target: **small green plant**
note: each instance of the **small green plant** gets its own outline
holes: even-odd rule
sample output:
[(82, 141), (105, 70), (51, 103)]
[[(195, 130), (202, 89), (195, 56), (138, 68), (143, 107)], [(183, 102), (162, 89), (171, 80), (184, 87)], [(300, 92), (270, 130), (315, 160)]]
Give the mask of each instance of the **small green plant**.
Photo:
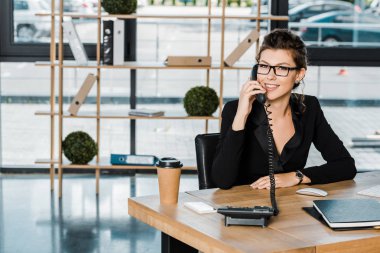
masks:
[(95, 141), (87, 133), (80, 131), (69, 133), (66, 137), (62, 143), (62, 147), (64, 155), (74, 164), (86, 164), (93, 159), (93, 158), (97, 153), (98, 150)]
[(135, 12), (137, 7), (137, 0), (102, 0), (102, 6), (106, 12), (108, 12), (110, 14), (130, 14)]
[(184, 98), (184, 107), (189, 116), (211, 116), (216, 110), (219, 104), (219, 100), (217, 95), (214, 89), (208, 87), (202, 86), (197, 86), (190, 89), (186, 94)]

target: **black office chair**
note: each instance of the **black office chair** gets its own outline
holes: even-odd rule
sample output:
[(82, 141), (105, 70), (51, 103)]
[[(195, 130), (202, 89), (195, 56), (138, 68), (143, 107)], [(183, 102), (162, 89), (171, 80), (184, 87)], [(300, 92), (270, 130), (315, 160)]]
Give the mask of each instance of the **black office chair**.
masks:
[(196, 136), (195, 141), (196, 155), (197, 163), (198, 177), (199, 185), (199, 189), (205, 189), (217, 187), (211, 182), (211, 169), (217, 145), (220, 137), (220, 133), (211, 133), (209, 134), (200, 134)]

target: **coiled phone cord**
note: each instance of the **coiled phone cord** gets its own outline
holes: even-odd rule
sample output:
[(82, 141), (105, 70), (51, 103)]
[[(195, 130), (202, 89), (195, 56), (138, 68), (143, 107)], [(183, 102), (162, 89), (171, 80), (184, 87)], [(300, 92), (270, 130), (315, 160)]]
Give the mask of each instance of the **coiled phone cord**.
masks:
[(267, 109), (271, 106), (269, 103), (265, 103), (264, 106), (266, 112), (267, 118), (268, 127), (267, 130), (268, 150), (268, 159), (269, 169), (270, 189), (270, 197), (272, 206), (274, 210), (274, 215), (277, 216), (279, 212), (277, 205), (275, 194), (275, 189), (274, 166), (274, 147), (273, 149), (274, 142), (273, 133), (270, 115), (273, 113)]

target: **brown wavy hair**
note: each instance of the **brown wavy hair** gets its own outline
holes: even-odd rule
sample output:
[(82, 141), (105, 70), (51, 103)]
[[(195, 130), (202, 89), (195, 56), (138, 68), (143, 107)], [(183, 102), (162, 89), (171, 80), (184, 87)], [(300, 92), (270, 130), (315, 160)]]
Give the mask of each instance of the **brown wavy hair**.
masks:
[[(269, 49), (280, 49), (289, 50), (297, 67), (307, 69), (307, 62), (308, 64), (307, 55), (307, 51), (306, 46), (300, 37), (294, 33), (287, 29), (276, 29), (271, 32), (265, 36), (262, 44), (256, 57), (256, 61), (259, 62), (263, 51)], [(304, 103), (304, 96), (302, 93), (300, 96), (296, 96), (298, 101), (301, 106), (302, 113), (305, 111), (306, 107)], [(293, 84), (293, 89), (297, 88), (300, 84), (300, 81)]]

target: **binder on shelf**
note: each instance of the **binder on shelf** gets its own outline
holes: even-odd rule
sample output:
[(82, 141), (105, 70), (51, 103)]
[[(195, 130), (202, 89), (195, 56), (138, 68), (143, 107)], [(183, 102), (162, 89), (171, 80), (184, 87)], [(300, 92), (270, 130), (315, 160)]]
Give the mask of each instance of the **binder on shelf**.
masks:
[(224, 62), (226, 66), (231, 66), (237, 62), (241, 57), (254, 43), (259, 37), (260, 35), (258, 31), (254, 30), (252, 30), (244, 40), (240, 42), (238, 46), (231, 52), (225, 60)]
[(166, 60), (165, 59), (165, 64), (168, 66), (211, 66), (211, 56), (168, 56)]
[(121, 154), (111, 154), (111, 156), (110, 161), (112, 165), (131, 165), (150, 166), (154, 166), (158, 160), (159, 159), (155, 156), (151, 155), (141, 155)]
[(129, 61), (136, 61), (137, 53), (136, 51), (137, 47), (137, 34), (136, 30), (137, 26), (137, 19), (124, 19), (124, 35), (125, 33), (124, 42), (124, 62)]
[(103, 23), (103, 64), (108, 65), (112, 65), (113, 63), (113, 21), (111, 20), (104, 20)]
[(78, 65), (87, 65), (88, 63), (88, 58), (86, 52), (82, 43), (77, 33), (74, 25), (71, 21), (67, 21), (62, 23), (63, 28), (64, 32), (64, 36), (68, 39), (70, 48), (71, 48), (72, 53)]
[(123, 65), (124, 63), (124, 58), (125, 38), (125, 24), (124, 20), (120, 20), (118, 19), (114, 21), (113, 22), (113, 65)]
[(334, 229), (349, 229), (360, 228), (375, 227), (380, 226), (380, 204), (378, 200), (372, 199), (333, 199), (331, 200), (317, 200), (313, 201), (315, 209), (321, 214), (323, 218), (330, 227)]
[(71, 115), (76, 116), (78, 112), (80, 107), (84, 102), (95, 81), (96, 81), (96, 77), (94, 74), (90, 73), (89, 73), (72, 101), (68, 110)]
[(128, 113), (128, 115), (133, 116), (138, 116), (153, 117), (162, 116), (164, 115), (164, 111), (155, 110), (149, 109), (131, 109)]

